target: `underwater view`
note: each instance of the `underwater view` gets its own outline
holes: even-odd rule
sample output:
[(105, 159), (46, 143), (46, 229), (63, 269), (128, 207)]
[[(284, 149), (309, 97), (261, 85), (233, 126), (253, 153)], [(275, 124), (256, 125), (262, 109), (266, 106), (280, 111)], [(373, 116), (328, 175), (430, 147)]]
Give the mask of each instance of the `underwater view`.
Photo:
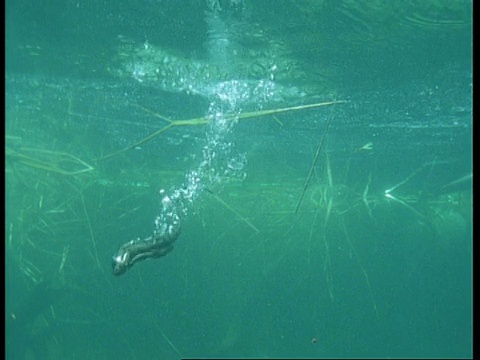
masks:
[(198, 0), (42, 1), (6, 1), (5, 146), (5, 277), (6, 359), (108, 359), (269, 358), (468, 358), (473, 356), (472, 273), (472, 2), (439, 0), (390, 2), (346, 0)]

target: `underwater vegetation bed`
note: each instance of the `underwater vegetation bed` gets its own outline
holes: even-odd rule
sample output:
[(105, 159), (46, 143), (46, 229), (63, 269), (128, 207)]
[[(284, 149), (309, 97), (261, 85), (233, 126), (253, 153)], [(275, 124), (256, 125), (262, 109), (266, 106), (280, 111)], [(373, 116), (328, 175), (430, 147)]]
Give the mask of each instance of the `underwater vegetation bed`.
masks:
[[(250, 170), (246, 178), (234, 178), (206, 189), (192, 208), (183, 237), (179, 241), (175, 265), (170, 264), (169, 281), (174, 281), (174, 274), (180, 274), (180, 303), (186, 305), (194, 294), (203, 294), (194, 283), (214, 279), (211, 286), (220, 286), (227, 280), (215, 273), (215, 266), (225, 267), (233, 278), (228, 286), (233, 293), (225, 295), (225, 303), (236, 303), (237, 310), (220, 322), (216, 340), (205, 335), (213, 353), (222, 353), (245, 341), (244, 325), (240, 314), (247, 309), (257, 287), (280, 274), (287, 277), (287, 298), (313, 280), (319, 287), (311, 290), (318, 295), (318, 303), (306, 305), (316, 314), (322, 307), (345, 306), (347, 277), (356, 283), (359, 305), (373, 318), (380, 319), (385, 316), (386, 307), (379, 272), (377, 254), (398, 251), (398, 237), (408, 239), (398, 256), (409, 263), (406, 277), (416, 273), (420, 258), (433, 253), (463, 249), (468, 252), (472, 213), (471, 174), (441, 182), (438, 175), (444, 172), (444, 163), (435, 160), (388, 177), (371, 162), (375, 148), (371, 142), (353, 148), (348, 152), (329, 149), (327, 141), (323, 149), (313, 142), (306, 153), (296, 154), (293, 161), (272, 155), (279, 147), (262, 139), (260, 133), (256, 147), (250, 147)], [(52, 142), (51, 134), (37, 123), (36, 112), (10, 112), (8, 116), (17, 120), (8, 122), (6, 140), (6, 172), (7, 194), (6, 243), (7, 269), (14, 280), (6, 302), (13, 328), (32, 339), (43, 339), (50, 353), (62, 353), (59, 328), (72, 326), (79, 331), (94, 326), (106, 327), (124, 321), (107, 306), (112, 287), (108, 258), (116, 246), (129, 238), (147, 233), (159, 202), (158, 190), (182, 181), (186, 169), (196, 160), (182, 151), (202, 142), (200, 132), (174, 129), (178, 124), (187, 129), (208, 125), (208, 119), (200, 117), (182, 122), (162, 122), (144, 129), (135, 140), (127, 139), (103, 156), (85, 132), (84, 125), (102, 128), (99, 120), (87, 115), (74, 116), (59, 107), (54, 114), (66, 133), (75, 134), (75, 139), (61, 137)], [(292, 121), (291, 117), (281, 118), (284, 108), (247, 113), (244, 118), (252, 122), (269, 120), (273, 131), (284, 132), (284, 122)], [(163, 334), (164, 352), (173, 356), (190, 347), (178, 334), (167, 335), (159, 324), (156, 330)], [(34, 320), (19, 322), (30, 295), (38, 292), (48, 300), (30, 311)], [(145, 289), (156, 263), (137, 265), (135, 277)], [(170, 153), (174, 156), (148, 157), (152, 147), (161, 147), (163, 155)], [(299, 119), (309, 107), (297, 106), (288, 109)], [(148, 323), (151, 312), (137, 316), (137, 323)], [(18, 291), (27, 294), (20, 305), (13, 299)], [(152, 309), (151, 300), (143, 299), (141, 307)], [(181, 311), (165, 300), (173, 313)], [(315, 339), (321, 331), (317, 329), (309, 332)], [(251, 279), (253, 288), (242, 280), (244, 276)], [(257, 336), (265, 337), (269, 331), (261, 329)], [(416, 247), (416, 256), (410, 254), (409, 247)], [(387, 273), (393, 271), (390, 265), (383, 264)], [(131, 353), (137, 352), (136, 346), (129, 343)], [(296, 166), (300, 157), (304, 165)], [(322, 150), (315, 158), (315, 149)], [(262, 150), (271, 157), (262, 157)], [(355, 168), (360, 160), (361, 170)], [(141, 275), (148, 268), (150, 273)]]

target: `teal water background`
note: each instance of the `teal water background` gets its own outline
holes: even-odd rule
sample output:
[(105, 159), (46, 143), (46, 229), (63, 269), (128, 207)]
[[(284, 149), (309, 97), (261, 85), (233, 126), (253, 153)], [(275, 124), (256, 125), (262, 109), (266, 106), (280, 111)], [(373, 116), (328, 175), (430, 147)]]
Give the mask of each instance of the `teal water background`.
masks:
[[(368, 1), (149, 1), (85, 2), (70, 1), (6, 1), (6, 335), (7, 359), (174, 359), (189, 357), (236, 357), (245, 358), (472, 357), (472, 4), (468, 1), (413, 1), (380, 3)], [(182, 233), (172, 253), (159, 259), (140, 262), (119, 279), (111, 275), (111, 255), (129, 239), (150, 236), (159, 211), (160, 191), (182, 188), (186, 173), (202, 169), (207, 190), (197, 194), (182, 222)], [(216, 112), (243, 114), (335, 100), (346, 101), (335, 105), (240, 119), (225, 131), (210, 125), (175, 126), (143, 144), (138, 142), (167, 124), (160, 116), (172, 119), (201, 118)], [(294, 213), (328, 120), (332, 121), (298, 212)], [(241, 99), (224, 87), (234, 80), (250, 93)], [(209, 160), (223, 176), (213, 181), (202, 162)], [(219, 99), (223, 90), (231, 97)]]

